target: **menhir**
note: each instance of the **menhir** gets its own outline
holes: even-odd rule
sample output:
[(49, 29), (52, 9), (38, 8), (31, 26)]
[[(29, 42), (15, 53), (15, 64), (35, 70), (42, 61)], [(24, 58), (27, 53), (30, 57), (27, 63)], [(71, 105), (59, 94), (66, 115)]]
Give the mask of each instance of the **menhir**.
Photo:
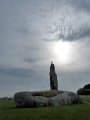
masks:
[(55, 67), (53, 63), (54, 62), (51, 62), (49, 76), (50, 74), (50, 86), (51, 90), (58, 90), (58, 86), (57, 75), (55, 72)]

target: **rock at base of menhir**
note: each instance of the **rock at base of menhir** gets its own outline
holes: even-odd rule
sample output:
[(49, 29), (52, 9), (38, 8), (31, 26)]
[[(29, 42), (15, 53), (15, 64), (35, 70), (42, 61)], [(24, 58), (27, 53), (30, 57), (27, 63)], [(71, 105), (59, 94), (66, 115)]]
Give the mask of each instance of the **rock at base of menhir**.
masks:
[(30, 107), (30, 108), (34, 107), (38, 107), (51, 106), (56, 106), (65, 105), (79, 103), (80, 102), (80, 98), (79, 97), (76, 93), (70, 92), (65, 92), (58, 94), (55, 96), (52, 97), (48, 96), (50, 97), (40, 96), (33, 96), (34, 92), (18, 92), (20, 93), (16, 93), (14, 96), (15, 101), (16, 105), (16, 107), (20, 108), (24, 107), (22, 108), (26, 107), (24, 108)]
[(80, 97), (76, 94), (72, 92), (65, 92), (62, 94), (60, 94), (52, 98), (53, 102), (54, 102), (54, 106), (65, 105), (71, 104), (75, 104), (80, 103)]
[(18, 108), (25, 107), (32, 107), (30, 108), (35, 107), (41, 107), (46, 105), (47, 103), (47, 99), (49, 98), (42, 96), (32, 96), (31, 92), (18, 92), (20, 93), (16, 93), (14, 97), (16, 105), (16, 107), (20, 107)]

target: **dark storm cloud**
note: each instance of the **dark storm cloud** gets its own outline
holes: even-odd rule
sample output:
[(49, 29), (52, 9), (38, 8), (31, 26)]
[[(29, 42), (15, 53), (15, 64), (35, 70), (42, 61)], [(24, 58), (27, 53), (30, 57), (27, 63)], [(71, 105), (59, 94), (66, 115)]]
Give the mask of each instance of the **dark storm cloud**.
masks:
[(34, 72), (34, 71), (30, 69), (16, 68), (0, 68), (0, 74), (2, 74), (10, 76), (23, 77), (31, 77)]

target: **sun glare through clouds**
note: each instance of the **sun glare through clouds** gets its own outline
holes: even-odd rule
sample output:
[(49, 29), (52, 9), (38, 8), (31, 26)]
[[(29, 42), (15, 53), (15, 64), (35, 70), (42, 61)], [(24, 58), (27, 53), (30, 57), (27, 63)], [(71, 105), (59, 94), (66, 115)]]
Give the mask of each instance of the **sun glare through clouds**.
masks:
[(65, 42), (61, 40), (61, 41), (56, 42), (54, 48), (54, 53), (56, 58), (60, 63), (65, 64), (69, 63), (71, 61), (71, 57), (73, 49), (72, 48), (72, 44), (69, 42)]

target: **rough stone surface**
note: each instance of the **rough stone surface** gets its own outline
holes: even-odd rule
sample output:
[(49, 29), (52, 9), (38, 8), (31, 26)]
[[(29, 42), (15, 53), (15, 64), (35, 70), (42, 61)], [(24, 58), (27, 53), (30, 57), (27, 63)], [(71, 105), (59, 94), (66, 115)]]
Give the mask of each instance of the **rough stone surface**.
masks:
[(80, 99), (78, 95), (74, 93), (70, 92), (63, 92), (62, 94), (58, 94), (58, 95), (51, 98), (52, 102), (52, 105), (56, 106), (65, 105), (79, 103), (80, 101)]
[(20, 108), (25, 107), (30, 107), (30, 108), (34, 107), (38, 107), (51, 106), (55, 106), (66, 105), (70, 104), (79, 103), (80, 101), (80, 99), (78, 95), (72, 92), (61, 92), (60, 94), (60, 90), (57, 95), (52, 97), (48, 96), (50, 97), (42, 96), (34, 96), (34, 93), (36, 94), (36, 92), (21, 92), (15, 94), (14, 97), (16, 105), (16, 107)]
[(57, 75), (55, 72), (55, 67), (53, 63), (51, 61), (50, 70), (50, 74), (49, 72), (50, 78), (50, 84), (51, 90), (58, 90), (58, 86)]

